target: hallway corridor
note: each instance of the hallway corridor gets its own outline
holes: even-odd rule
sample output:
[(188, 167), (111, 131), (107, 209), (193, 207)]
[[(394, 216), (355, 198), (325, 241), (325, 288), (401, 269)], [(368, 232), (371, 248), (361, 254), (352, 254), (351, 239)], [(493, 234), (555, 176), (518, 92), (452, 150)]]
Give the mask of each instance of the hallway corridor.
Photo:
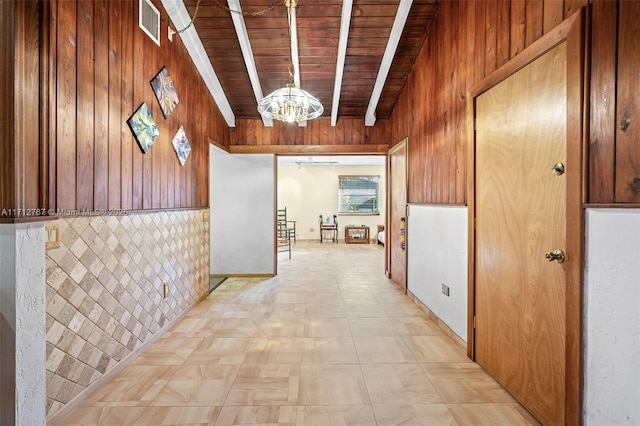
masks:
[(457, 346), (406, 296), (383, 275), (384, 249), (375, 245), (321, 244), (301, 241), (293, 246), (291, 261), (284, 253), (279, 254), (278, 276), (273, 278), (229, 278), (127, 367), (93, 394), (61, 422), (65, 425), (119, 424), (124, 425), (288, 425), (292, 426), (403, 425), (501, 425), (538, 424), (525, 410)]

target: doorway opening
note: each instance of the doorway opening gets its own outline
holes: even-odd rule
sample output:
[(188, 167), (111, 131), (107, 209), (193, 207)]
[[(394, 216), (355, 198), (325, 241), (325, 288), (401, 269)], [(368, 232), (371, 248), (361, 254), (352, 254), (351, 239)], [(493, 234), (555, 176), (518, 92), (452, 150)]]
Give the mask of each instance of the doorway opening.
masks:
[[(292, 235), (292, 252), (295, 256), (295, 249), (297, 241), (314, 242), (328, 244), (335, 242), (342, 244), (378, 244), (378, 231), (384, 228), (386, 221), (386, 155), (316, 155), (294, 156), (278, 155), (277, 160), (277, 211), (286, 210), (287, 220), (294, 223), (295, 234)], [(322, 231), (326, 224), (335, 224), (335, 228), (332, 232)], [(283, 261), (289, 258), (282, 254), (277, 260)]]

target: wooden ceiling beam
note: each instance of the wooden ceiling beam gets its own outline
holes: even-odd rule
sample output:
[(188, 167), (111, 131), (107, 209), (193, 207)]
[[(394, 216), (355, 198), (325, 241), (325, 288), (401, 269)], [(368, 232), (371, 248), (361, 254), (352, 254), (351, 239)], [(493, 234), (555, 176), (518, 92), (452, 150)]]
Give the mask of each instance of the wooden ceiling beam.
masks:
[[(256, 107), (264, 96), (262, 90), (251, 46), (243, 16), (239, 0), (228, 0), (228, 4), (240, 46), (246, 67), (256, 100)], [(273, 122), (271, 118), (262, 116), (262, 120), (265, 127), (269, 127), (273, 126)]]
[(392, 29), (376, 80), (374, 87), (365, 116), (365, 126), (373, 126), (376, 120), (375, 111), (377, 106), (398, 45), (401, 36), (412, 4), (412, 0), (401, 0), (398, 8)]
[(218, 78), (212, 66), (209, 58), (192, 22), (191, 18), (183, 2), (175, 0), (162, 0), (163, 5), (175, 27), (182, 28), (189, 27), (179, 34), (185, 46), (211, 94), (226, 122), (229, 127), (235, 127), (235, 116)]
[(336, 126), (337, 122), (340, 97), (347, 46), (351, 19), (353, 0), (344, 0), (343, 2), (338, 49), (334, 86), (332, 102), (331, 119), (331, 126)]

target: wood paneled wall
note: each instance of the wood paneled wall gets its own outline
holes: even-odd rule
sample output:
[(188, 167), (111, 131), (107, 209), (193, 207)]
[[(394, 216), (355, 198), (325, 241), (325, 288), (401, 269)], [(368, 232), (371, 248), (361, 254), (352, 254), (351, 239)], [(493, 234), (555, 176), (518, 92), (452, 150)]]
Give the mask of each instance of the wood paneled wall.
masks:
[[(392, 115), (392, 140), (394, 144), (409, 136), (409, 201), (413, 203), (464, 204), (466, 199), (467, 148), (465, 98), (467, 89), (515, 56), (537, 39), (587, 4), (587, 0), (510, 0), (444, 1), (439, 3), (440, 8)], [(590, 170), (586, 201), (593, 204), (611, 204), (640, 203), (640, 146), (637, 142), (638, 132), (633, 125), (640, 113), (639, 75), (640, 59), (637, 53), (640, 47), (640, 2), (593, 0), (589, 3), (588, 24), (588, 51), (590, 79), (588, 165)]]
[(548, 0), (500, 0), (448, 1), (440, 1), (438, 14), (430, 29), (425, 43), (409, 77), (392, 116), (392, 139), (394, 144), (409, 137), (409, 203), (466, 204), (467, 139), (465, 99), (467, 90), (509, 60), (581, 7), (588, 1)]
[(23, 209), (30, 208), (35, 209), (41, 207), (39, 196), (41, 187), (43, 183), (39, 165), (39, 100), (38, 93), (40, 77), (38, 71), (40, 66), (39, 49), (39, 1), (22, 1), (18, 2), (4, 1), (0, 5), (0, 21), (3, 27), (3, 35), (0, 39), (0, 48), (3, 54), (0, 60), (0, 127), (4, 136), (0, 144), (0, 220), (24, 216)]
[[(13, 85), (15, 81), (14, 57), (16, 44), (15, 11), (13, 2), (0, 2), (0, 22), (3, 26), (3, 35), (0, 39), (0, 48), (3, 54), (0, 58), (0, 127), (5, 135), (10, 135), (0, 142), (0, 158), (13, 159), (15, 155), (14, 131), (14, 92)], [(13, 161), (0, 161), (0, 206), (3, 210), (18, 207), (15, 198), (15, 166)]]
[[(49, 207), (60, 209), (91, 209), (96, 210), (119, 209), (133, 210), (200, 207), (208, 205), (208, 154), (210, 140), (224, 146), (228, 144), (228, 128), (178, 36), (174, 36), (172, 43), (167, 40), (168, 17), (159, 0), (154, 0), (154, 4), (161, 12), (161, 46), (157, 46), (138, 26), (138, 0), (98, 0), (74, 1), (58, 0), (43, 3), (48, 21), (43, 27), (49, 31), (42, 37), (50, 40), (48, 58), (52, 66), (48, 80), (49, 86), (43, 90), (50, 100), (52, 111), (47, 143), (49, 147)], [(159, 129), (159, 136), (147, 153), (143, 154), (127, 124), (127, 120), (142, 102), (146, 102)], [(171, 115), (165, 119), (150, 85), (150, 81), (165, 64), (171, 74), (180, 102)], [(171, 142), (180, 125), (184, 127), (192, 149), (184, 167), (180, 166)]]
[(592, 9), (591, 65), (590, 127), (589, 160), (590, 171), (589, 190), (589, 203), (640, 203), (640, 131), (637, 127), (640, 120), (640, 38), (640, 2), (634, 1), (611, 2), (601, 0), (593, 2)]
[(230, 152), (247, 152), (314, 153), (349, 153), (380, 152), (380, 146), (384, 147), (384, 153), (389, 142), (390, 120), (379, 120), (374, 127), (364, 126), (364, 119), (339, 119), (336, 126), (331, 126), (331, 119), (319, 119), (308, 121), (305, 127), (274, 121), (273, 127), (265, 127), (261, 120), (236, 119), (236, 127), (231, 129), (230, 136)]

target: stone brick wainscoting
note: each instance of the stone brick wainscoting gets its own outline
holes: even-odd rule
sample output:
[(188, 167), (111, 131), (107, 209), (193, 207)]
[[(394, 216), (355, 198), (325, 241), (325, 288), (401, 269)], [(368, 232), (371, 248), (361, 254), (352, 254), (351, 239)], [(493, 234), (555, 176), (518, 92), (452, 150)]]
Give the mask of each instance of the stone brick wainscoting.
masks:
[[(154, 338), (158, 333), (206, 295), (209, 288), (209, 220), (205, 209), (146, 213), (133, 213), (122, 216), (96, 216), (60, 218), (61, 248), (46, 251), (47, 280), (46, 297), (47, 382), (46, 389), (48, 418), (101, 377), (111, 371), (129, 355)], [(166, 300), (163, 293), (165, 283), (168, 291)]]

